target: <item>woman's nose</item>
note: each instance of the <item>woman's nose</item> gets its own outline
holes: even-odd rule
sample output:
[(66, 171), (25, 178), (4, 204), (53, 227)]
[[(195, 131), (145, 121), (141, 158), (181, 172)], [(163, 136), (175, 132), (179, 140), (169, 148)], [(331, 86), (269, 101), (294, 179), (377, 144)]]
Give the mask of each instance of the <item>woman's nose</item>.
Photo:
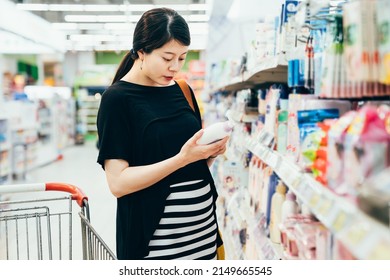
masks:
[(169, 67), (169, 70), (172, 71), (176, 72), (179, 71), (179, 62), (177, 60), (173, 60)]

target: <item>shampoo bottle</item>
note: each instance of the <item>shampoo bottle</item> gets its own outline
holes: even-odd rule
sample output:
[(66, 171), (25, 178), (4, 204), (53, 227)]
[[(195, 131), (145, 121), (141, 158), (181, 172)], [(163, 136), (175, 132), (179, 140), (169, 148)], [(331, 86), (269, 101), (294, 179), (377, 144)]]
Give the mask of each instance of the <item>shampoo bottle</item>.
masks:
[(281, 221), (282, 223), (289, 217), (293, 216), (294, 214), (298, 214), (299, 210), (299, 206), (296, 200), (296, 197), (294, 193), (290, 191), (286, 194), (286, 198), (282, 206), (282, 216)]
[(281, 223), (282, 219), (282, 204), (283, 204), (285, 200), (285, 196), (287, 189), (283, 182), (280, 179), (276, 189), (276, 192), (272, 195), (271, 210), (271, 219), (269, 228), (270, 230), (270, 238), (272, 242), (279, 244), (281, 243), (279, 224)]
[(232, 132), (233, 128), (233, 123), (229, 121), (224, 121), (226, 122), (219, 122), (211, 125), (205, 128), (203, 134), (199, 140), (198, 139), (197, 144), (204, 145), (210, 144), (220, 140), (227, 136)]

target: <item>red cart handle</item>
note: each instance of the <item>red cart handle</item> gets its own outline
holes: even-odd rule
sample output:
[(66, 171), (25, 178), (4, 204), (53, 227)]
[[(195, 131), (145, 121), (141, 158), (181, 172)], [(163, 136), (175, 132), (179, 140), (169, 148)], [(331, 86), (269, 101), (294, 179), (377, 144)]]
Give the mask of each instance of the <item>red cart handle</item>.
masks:
[(50, 183), (46, 183), (45, 186), (45, 191), (61, 191), (69, 193), (72, 195), (72, 200), (76, 201), (80, 207), (84, 207), (84, 199), (88, 200), (87, 196), (85, 195), (81, 189), (73, 185), (65, 183), (52, 182)]
[(86, 206), (84, 204), (84, 200), (89, 200), (85, 195), (80, 188), (70, 184), (64, 183), (52, 182), (54, 183), (40, 183), (24, 184), (4, 185), (0, 185), (0, 193), (9, 193), (28, 192), (51, 191), (60, 191), (70, 193), (73, 201), (74, 199), (80, 207)]

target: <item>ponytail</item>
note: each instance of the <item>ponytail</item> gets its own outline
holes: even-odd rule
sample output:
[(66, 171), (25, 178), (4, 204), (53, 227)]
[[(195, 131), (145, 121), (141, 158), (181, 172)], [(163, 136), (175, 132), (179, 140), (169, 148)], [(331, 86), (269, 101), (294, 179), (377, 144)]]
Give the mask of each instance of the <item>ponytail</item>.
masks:
[(112, 84), (113, 84), (122, 78), (129, 72), (133, 65), (135, 60), (132, 50), (125, 55), (120, 64), (112, 82)]

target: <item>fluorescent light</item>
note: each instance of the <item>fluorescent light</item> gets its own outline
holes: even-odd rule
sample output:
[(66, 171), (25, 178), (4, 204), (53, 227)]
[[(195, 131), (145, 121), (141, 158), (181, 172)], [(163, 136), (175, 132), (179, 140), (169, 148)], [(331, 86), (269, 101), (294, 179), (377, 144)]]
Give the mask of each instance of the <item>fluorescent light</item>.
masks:
[(84, 7), (84, 11), (91, 11), (96, 12), (100, 11), (105, 12), (111, 12), (120, 11), (120, 6), (118, 5), (83, 5)]
[(73, 34), (75, 35), (70, 35), (69, 38), (71, 41), (75, 41), (79, 42), (84, 41), (88, 42), (89, 41), (99, 41), (118, 42), (129, 42), (130, 36), (122, 35), (123, 36), (117, 35), (103, 35), (85, 34)]
[(65, 15), (64, 20), (67, 22), (96, 22), (97, 20), (97, 16), (93, 15)]
[(120, 11), (131, 11), (144, 12), (148, 10), (152, 9), (156, 6), (152, 5), (142, 5), (131, 4), (127, 5), (120, 5)]
[(83, 11), (84, 9), (83, 5), (77, 5), (79, 4), (74, 5), (64, 4), (51, 4), (49, 5), (48, 6), (48, 10), (51, 11)]
[(136, 22), (140, 19), (141, 15), (132, 15), (128, 16), (124, 15), (66, 15), (63, 19), (67, 22), (118, 22)]
[(16, 5), (19, 9), (31, 11), (88, 11), (86, 12), (109, 11), (113, 12), (116, 11), (137, 11), (142, 12), (158, 7), (165, 7), (173, 9), (177, 11), (208, 11), (208, 5), (204, 4), (195, 4), (161, 5), (157, 5), (131, 4), (125, 5), (123, 4), (119, 5), (111, 4), (113, 5), (97, 4), (28, 4), (20, 3)]
[(49, 5), (47, 4), (16, 4), (16, 6), (18, 9), (32, 11), (48, 11), (49, 9)]

